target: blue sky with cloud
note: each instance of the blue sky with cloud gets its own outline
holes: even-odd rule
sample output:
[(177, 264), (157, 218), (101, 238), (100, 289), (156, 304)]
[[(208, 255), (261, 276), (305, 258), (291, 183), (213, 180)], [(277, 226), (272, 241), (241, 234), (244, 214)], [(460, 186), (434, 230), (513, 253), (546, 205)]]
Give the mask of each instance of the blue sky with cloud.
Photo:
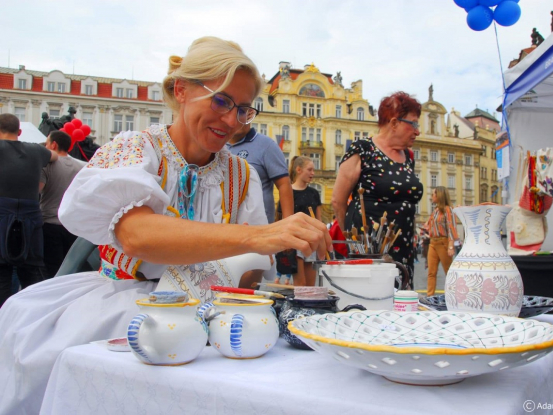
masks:
[[(493, 113), (501, 102), (502, 82), (494, 25), (482, 32), (472, 31), (466, 24), (466, 12), (454, 4), (453, 0), (302, 0), (261, 0), (255, 1), (233, 0), (162, 0), (158, 2), (121, 0), (78, 2), (64, 0), (48, 1), (29, 0), (11, 3), (3, 9), (3, 41), (0, 45), (0, 66), (26, 65), (28, 69), (47, 71), (58, 69), (66, 73), (155, 81), (161, 81), (166, 73), (168, 58), (171, 54), (184, 54), (192, 41), (200, 36), (213, 35), (238, 42), (268, 78), (277, 73), (279, 61), (290, 61), (296, 69), (312, 63), (325, 73), (341, 72), (345, 87), (361, 78), (365, 98), (376, 108), (383, 96), (400, 89), (415, 94), (420, 101), (427, 101), (429, 84), (434, 85), (434, 98), (450, 111), (453, 107), (465, 115), (477, 106)], [(531, 45), (531, 31), (535, 26), (545, 38), (550, 35), (553, 4), (550, 0), (519, 0), (523, 16), (511, 27), (496, 26), (503, 68), (524, 49)]]

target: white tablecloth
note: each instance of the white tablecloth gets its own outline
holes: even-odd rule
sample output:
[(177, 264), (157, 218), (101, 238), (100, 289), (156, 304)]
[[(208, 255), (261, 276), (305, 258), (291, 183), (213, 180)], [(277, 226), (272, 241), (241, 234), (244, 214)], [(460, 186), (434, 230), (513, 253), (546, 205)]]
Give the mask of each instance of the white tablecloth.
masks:
[[(68, 348), (59, 357), (51, 375), (40, 414), (92, 414), (96, 415), (133, 414), (283, 414), (321, 415), (408, 414), (525, 414), (523, 403), (529, 400), (550, 408), (553, 404), (553, 353), (526, 366), (469, 378), (458, 384), (438, 387), (411, 386), (394, 383), (372, 373), (346, 366), (311, 351), (297, 350), (288, 345), (282, 338), (277, 345), (263, 357), (251, 360), (234, 360), (225, 358), (212, 348), (207, 346), (196, 360), (187, 365), (172, 367), (159, 367), (142, 364), (130, 353), (112, 352), (96, 344), (92, 344)], [(553, 413), (551, 409), (535, 409), (531, 414)], [(553, 316), (543, 316), (537, 319), (553, 323)]]

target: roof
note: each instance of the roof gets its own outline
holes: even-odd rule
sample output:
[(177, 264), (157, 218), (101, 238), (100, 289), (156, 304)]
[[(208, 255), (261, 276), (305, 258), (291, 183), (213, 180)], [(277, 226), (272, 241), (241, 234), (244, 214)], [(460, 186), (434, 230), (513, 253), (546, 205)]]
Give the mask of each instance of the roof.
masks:
[[(139, 81), (126, 79), (98, 77), (90, 75), (82, 75), (68, 74), (61, 72), (68, 78), (75, 81), (82, 81), (88, 78), (90, 78), (100, 83), (119, 83), (125, 80), (130, 84), (134, 84), (140, 86), (149, 86), (155, 84), (156, 82)], [(38, 71), (26, 69), (0, 67), (0, 74), (14, 74), (19, 73), (22, 69), (26, 73), (36, 77), (42, 78), (49, 75), (52, 71), (48, 72)]]
[(476, 109), (472, 111), (463, 118), (469, 119), (472, 118), (481, 117), (486, 118), (499, 124), (499, 120), (498, 120), (490, 114), (482, 109), (476, 108)]
[[(280, 81), (282, 77), (279, 70), (268, 82), (271, 86), (269, 94), (273, 93), (278, 88)], [(305, 72), (305, 70), (295, 69), (289, 69), (291, 80), (296, 80), (299, 75)], [(331, 85), (334, 84), (331, 74), (321, 73), (323, 76), (327, 77)]]

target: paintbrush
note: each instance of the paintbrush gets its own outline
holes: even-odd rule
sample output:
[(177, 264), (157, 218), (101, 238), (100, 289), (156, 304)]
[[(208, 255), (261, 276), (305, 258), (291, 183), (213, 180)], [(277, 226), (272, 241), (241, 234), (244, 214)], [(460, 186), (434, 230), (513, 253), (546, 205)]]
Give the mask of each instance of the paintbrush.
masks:
[(373, 228), (371, 236), (371, 239), (372, 243), (370, 247), (370, 252), (368, 253), (374, 253), (374, 252), (376, 249), (376, 247), (374, 246), (377, 242), (376, 237), (377, 239), (377, 232), (379, 228), (379, 223), (375, 222), (373, 224)]
[[(316, 219), (316, 217), (313, 210), (311, 206), (308, 207), (310, 214), (311, 217)], [(328, 251), (325, 252), (326, 256), (325, 254), (327, 260), (329, 260), (331, 259)]]
[(211, 291), (225, 292), (230, 293), (242, 294), (251, 295), (258, 295), (263, 296), (268, 298), (272, 297), (279, 298), (285, 298), (285, 296), (281, 294), (267, 291), (263, 291), (243, 288), (217, 286), (211, 285)]
[(376, 251), (379, 252), (382, 244), (382, 233), (384, 229), (384, 227), (387, 223), (387, 212), (385, 211), (380, 219), (380, 224), (377, 235), (376, 240)]
[(381, 245), (380, 250), (380, 254), (383, 254), (386, 247), (392, 238), (393, 234), (392, 235), (394, 225), (393, 221), (392, 223), (390, 223), (387, 230), (382, 244)]
[(363, 195), (365, 190), (364, 189), (360, 184), (358, 191), (359, 196), (362, 216), (363, 232), (364, 237), (363, 238), (363, 242), (365, 247), (365, 251), (368, 251), (369, 243), (368, 228), (366, 220), (366, 215), (365, 210), (364, 199)]

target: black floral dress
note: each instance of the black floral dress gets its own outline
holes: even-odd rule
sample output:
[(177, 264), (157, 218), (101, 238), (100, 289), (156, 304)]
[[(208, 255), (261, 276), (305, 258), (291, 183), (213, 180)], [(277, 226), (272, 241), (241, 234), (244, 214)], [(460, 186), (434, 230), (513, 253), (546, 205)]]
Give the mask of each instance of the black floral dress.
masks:
[(413, 243), (416, 207), (423, 194), (423, 185), (415, 175), (414, 171), (415, 161), (406, 149), (406, 161), (399, 164), (388, 157), (370, 140), (358, 140), (352, 143), (342, 160), (343, 162), (356, 154), (360, 156), (361, 162), (361, 173), (346, 215), (345, 226), (347, 230), (351, 230), (352, 225), (360, 229), (362, 225), (361, 206), (357, 190), (361, 185), (364, 190), (363, 195), (368, 228), (372, 229), (373, 222), (379, 223), (382, 216), (387, 211), (387, 222), (395, 221), (395, 231), (400, 228), (402, 232), (389, 252), (393, 259), (406, 265), (411, 273), (411, 283), (414, 273), (414, 250)]

